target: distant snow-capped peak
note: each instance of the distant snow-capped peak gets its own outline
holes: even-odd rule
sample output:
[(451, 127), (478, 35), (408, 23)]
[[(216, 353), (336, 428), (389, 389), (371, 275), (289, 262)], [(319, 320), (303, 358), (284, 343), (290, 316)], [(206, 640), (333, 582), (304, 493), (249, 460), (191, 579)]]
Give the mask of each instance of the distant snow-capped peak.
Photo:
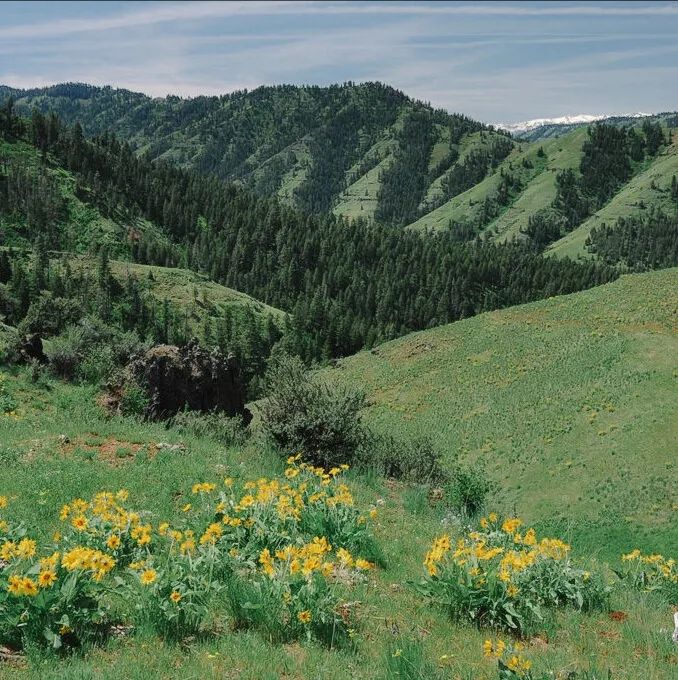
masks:
[(512, 133), (521, 132), (526, 132), (545, 125), (562, 125), (585, 124), (614, 117), (625, 117), (636, 118), (650, 116), (651, 114), (639, 112), (628, 114), (582, 114), (552, 118), (542, 118), (513, 123), (498, 123), (494, 126)]

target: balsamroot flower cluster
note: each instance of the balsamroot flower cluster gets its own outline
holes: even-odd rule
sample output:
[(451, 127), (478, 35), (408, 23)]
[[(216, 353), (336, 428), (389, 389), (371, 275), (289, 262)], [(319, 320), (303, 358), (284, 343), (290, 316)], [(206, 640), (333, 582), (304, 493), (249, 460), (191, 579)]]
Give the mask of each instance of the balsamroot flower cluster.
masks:
[[(149, 514), (129, 510), (127, 490), (98, 492), (91, 500), (74, 499), (59, 510), (61, 527), (49, 545), (39, 546), (20, 525), (13, 527), (0, 519), (0, 643), (20, 648), (28, 639), (57, 648), (64, 644), (79, 644), (98, 635), (111, 624), (111, 603), (120, 602), (134, 623), (147, 625), (166, 636), (181, 636), (199, 631), (209, 618), (214, 601), (227, 602), (234, 627), (277, 627), (278, 638), (315, 637), (334, 645), (347, 636), (350, 622), (340, 603), (340, 592), (363, 579), (381, 558), (369, 526), (375, 511), (360, 512), (342, 478), (345, 468), (326, 470), (306, 465), (293, 456), (283, 477), (240, 482), (228, 477), (220, 483), (201, 481), (190, 487), (190, 502), (180, 502), (174, 522), (152, 522)], [(253, 616), (252, 602), (261, 601), (264, 617)], [(0, 496), (0, 510), (7, 506), (7, 499)]]
[(421, 591), (447, 608), (454, 618), (470, 620), (480, 627), (484, 625), (523, 632), (543, 617), (543, 607), (570, 604), (582, 609), (605, 605), (607, 590), (598, 577), (585, 570), (575, 567), (570, 558), (571, 547), (558, 538), (539, 538), (534, 529), (524, 527), (520, 518), (501, 518), (495, 512), (481, 519), (477, 528), (453, 542), (447, 534), (435, 539), (424, 561), (427, 576), (420, 586)]
[(629, 553), (620, 556), (625, 569), (617, 573), (621, 578), (638, 590), (657, 592), (667, 598), (670, 604), (678, 604), (678, 564), (674, 558), (667, 558), (660, 554), (643, 554), (639, 549), (635, 549)]
[(508, 642), (501, 639), (492, 640), (488, 639), (483, 642), (483, 656), (487, 659), (496, 660), (499, 668), (499, 676), (501, 680), (507, 680), (516, 678), (527, 679), (532, 666), (532, 662), (521, 654), (525, 647), (521, 642)]

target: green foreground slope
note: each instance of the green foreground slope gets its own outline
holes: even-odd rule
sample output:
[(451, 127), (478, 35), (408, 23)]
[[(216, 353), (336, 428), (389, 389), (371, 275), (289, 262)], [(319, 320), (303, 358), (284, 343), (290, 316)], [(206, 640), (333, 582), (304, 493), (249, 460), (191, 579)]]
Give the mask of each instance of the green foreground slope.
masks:
[[(376, 425), (411, 434), (439, 433), (437, 442), (451, 454), (459, 448), (467, 459), (483, 460), (503, 488), (489, 506), (518, 512), (542, 525), (561, 515), (568, 519), (557, 534), (575, 539), (574, 551), (596, 570), (607, 568), (594, 558), (601, 552), (611, 567), (619, 566), (619, 554), (636, 546), (673, 553), (676, 544), (675, 509), (670, 503), (676, 476), (671, 443), (675, 443), (676, 369), (675, 309), (678, 269), (626, 277), (611, 285), (586, 292), (493, 313), (401, 339), (342, 362), (331, 377), (366, 381), (374, 404), (368, 417)], [(483, 656), (483, 641), (495, 635), (470, 625), (452, 623), (444, 612), (421, 597), (413, 586), (423, 574), (422, 559), (433, 538), (446, 531), (456, 536), (459, 526), (444, 507), (427, 502), (427, 491), (392, 481), (353, 473), (347, 479), (359, 508), (378, 507), (375, 535), (383, 549), (386, 565), (355, 586), (351, 602), (358, 620), (355, 650), (329, 650), (313, 643), (273, 643), (260, 633), (232, 628), (227, 619), (217, 618), (216, 633), (173, 643), (128, 629), (83, 654), (20, 658), (0, 665), (0, 677), (62, 680), (189, 677), (250, 679), (308, 678), (390, 680), (397, 648), (418, 639), (440, 678), (498, 679), (496, 661)], [(6, 393), (16, 402), (16, 416), (0, 417), (0, 493), (9, 497), (8, 520), (24, 519), (30, 535), (44, 541), (63, 525), (57, 519), (62, 504), (107, 489), (127, 488), (134, 508), (144, 509), (144, 521), (180, 523), (194, 482), (219, 481), (226, 475), (242, 479), (283, 474), (284, 464), (256, 439), (232, 448), (206, 435), (196, 436), (162, 424), (108, 416), (96, 405), (97, 387), (31, 380), (30, 371), (4, 368), (0, 372)], [(537, 677), (569, 677), (573, 669), (594, 671), (578, 679), (611, 677), (615, 680), (665, 680), (675, 670), (675, 653), (666, 628), (672, 618), (667, 605), (628, 589), (616, 588), (611, 604), (617, 615), (563, 611), (526, 647)], [(224, 616), (217, 601), (215, 615)]]
[(678, 302), (678, 268), (648, 274), (624, 276), (617, 282), (583, 292), (486, 314), (432, 330), (412, 334), (342, 361), (331, 377), (364, 384), (372, 403), (367, 419), (381, 430), (407, 435), (429, 435), (450, 460), (459, 452), (460, 458), (483, 466), (500, 487), (491, 504), (523, 513), (533, 522), (564, 525), (574, 540), (613, 555), (619, 545), (637, 544), (660, 550), (678, 542), (675, 496), (676, 481), (675, 443), (678, 436), (678, 360), (676, 309)]

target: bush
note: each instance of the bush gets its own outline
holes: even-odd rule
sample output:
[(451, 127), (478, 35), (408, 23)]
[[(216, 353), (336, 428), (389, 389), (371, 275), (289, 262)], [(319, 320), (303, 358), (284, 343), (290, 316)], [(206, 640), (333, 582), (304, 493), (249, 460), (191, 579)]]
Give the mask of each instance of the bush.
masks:
[(35, 359), (31, 359), (28, 366), (28, 373), (31, 383), (43, 389), (49, 389), (51, 386), (49, 373), (47, 367)]
[(445, 499), (448, 505), (460, 514), (469, 517), (475, 517), (482, 511), (488, 494), (493, 490), (494, 486), (480, 469), (455, 465), (450, 476), (450, 479), (445, 489)]
[(398, 439), (390, 435), (370, 435), (361, 448), (361, 454), (358, 462), (361, 468), (375, 469), (379, 474), (396, 479), (425, 484), (438, 485), (445, 483), (450, 478), (442, 463), (442, 456), (428, 438)]
[(210, 437), (225, 446), (240, 446), (245, 443), (247, 436), (242, 417), (238, 416), (230, 417), (218, 412), (206, 413), (200, 413), (186, 410), (178, 412), (171, 421), (171, 425), (181, 433), (201, 437)]
[(123, 385), (120, 401), (120, 412), (125, 416), (143, 416), (145, 413), (150, 401), (145, 389), (134, 380), (129, 380)]
[(71, 381), (80, 380), (86, 382), (95, 383), (107, 380), (115, 369), (126, 363), (132, 355), (143, 350), (149, 345), (141, 341), (135, 332), (124, 332), (107, 324), (95, 317), (86, 317), (77, 324), (68, 327), (64, 333), (53, 340), (50, 347), (46, 351), (49, 361), (50, 368), (57, 377)]
[(50, 346), (46, 351), (46, 355), (48, 356), (50, 369), (56, 377), (69, 381), (75, 381), (82, 358), (78, 351), (75, 343), (68, 337), (59, 337), (54, 339)]
[(285, 453), (302, 452), (306, 458), (315, 464), (328, 467), (355, 462), (366, 439), (366, 431), (361, 420), (361, 412), (366, 406), (365, 394), (357, 389), (330, 385), (320, 377), (311, 375), (298, 357), (282, 356), (273, 363), (266, 375), (267, 398), (261, 409), (263, 427), (274, 444)]
[(18, 326), (20, 335), (31, 334), (37, 334), (44, 338), (54, 336), (60, 333), (69, 326), (78, 322), (82, 315), (82, 306), (77, 300), (51, 296), (53, 295), (44, 292), (39, 298), (31, 303), (25, 317)]
[(678, 607), (678, 562), (673, 558), (667, 558), (660, 554), (654, 554), (644, 555), (638, 548), (622, 556), (621, 560), (624, 566), (621, 570), (615, 570), (616, 575), (627, 585), (637, 590), (656, 593), (670, 605)]
[(7, 414), (12, 414), (16, 411), (18, 404), (16, 400), (7, 388), (5, 376), (0, 372), (0, 416)]

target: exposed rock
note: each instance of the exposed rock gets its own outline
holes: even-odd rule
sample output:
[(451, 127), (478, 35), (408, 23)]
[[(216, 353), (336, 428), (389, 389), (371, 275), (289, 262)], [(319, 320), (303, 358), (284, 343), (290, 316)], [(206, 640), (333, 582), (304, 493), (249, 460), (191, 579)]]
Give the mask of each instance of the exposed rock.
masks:
[[(186, 346), (158, 345), (131, 360), (125, 371), (126, 377), (135, 381), (146, 391), (149, 401), (145, 415), (152, 420), (165, 419), (184, 409), (205, 412), (222, 412), (229, 416), (241, 415), (246, 425), (251, 421), (251, 414), (245, 407), (245, 388), (237, 361), (233, 356), (226, 356), (217, 349), (209, 350), (200, 346), (197, 340), (193, 339)], [(115, 389), (111, 387), (111, 395), (115, 395)]]
[(182, 442), (176, 444), (172, 444), (167, 442), (159, 442), (155, 444), (155, 445), (158, 450), (166, 450), (170, 452), (180, 452), (182, 453), (186, 451), (186, 445)]

